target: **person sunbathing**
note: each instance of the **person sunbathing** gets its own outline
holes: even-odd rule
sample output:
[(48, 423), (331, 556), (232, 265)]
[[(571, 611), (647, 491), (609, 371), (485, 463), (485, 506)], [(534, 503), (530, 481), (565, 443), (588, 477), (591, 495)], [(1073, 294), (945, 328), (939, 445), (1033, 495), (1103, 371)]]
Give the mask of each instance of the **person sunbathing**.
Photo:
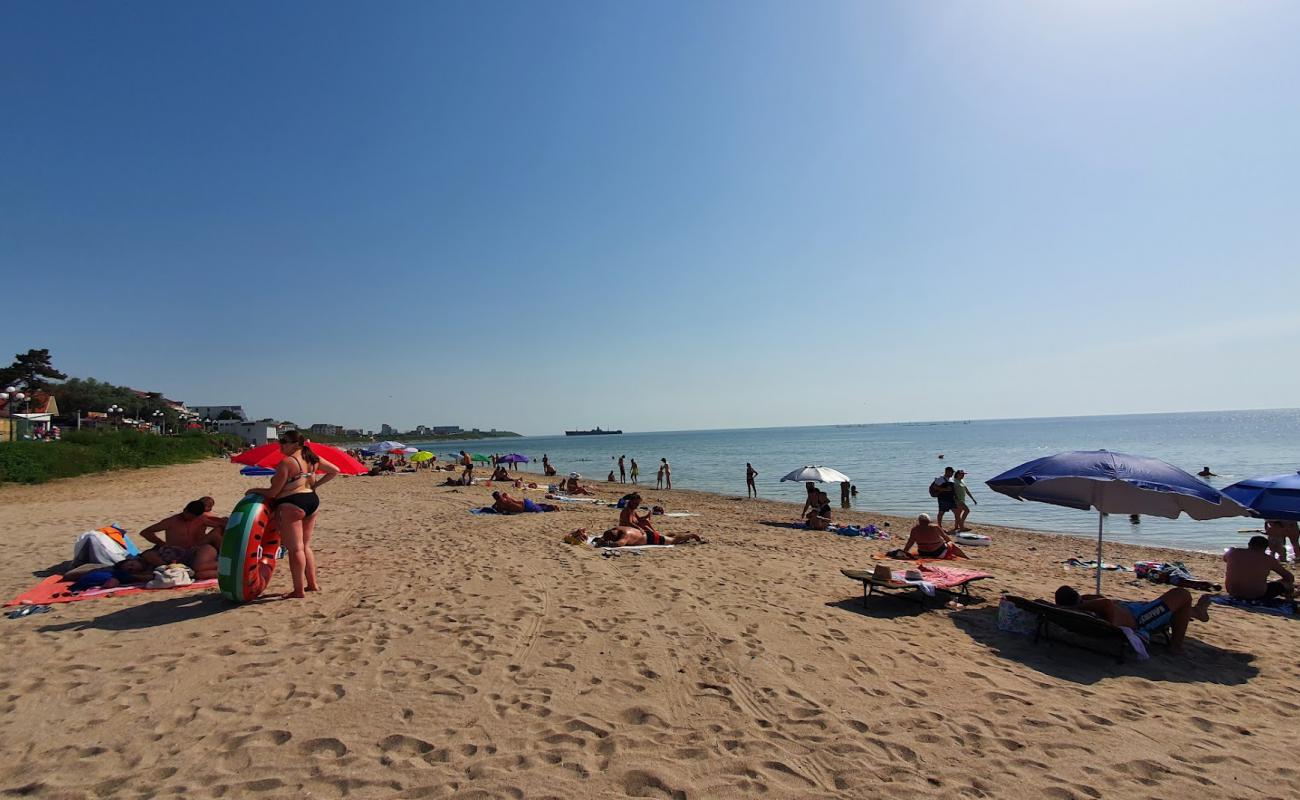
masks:
[(636, 527), (650, 534), (659, 535), (650, 521), (653, 511), (648, 511), (643, 514), (638, 513), (643, 498), (637, 492), (627, 496), (623, 507), (620, 512), (618, 526), (623, 527)]
[(559, 510), (556, 506), (536, 503), (530, 499), (517, 499), (502, 491), (495, 491), (491, 494), (494, 500), (492, 508), (499, 513), (505, 514), (526, 513), (538, 513)]
[[(1261, 600), (1281, 597), (1290, 599), (1295, 597), (1295, 576), (1268, 552), (1269, 540), (1264, 536), (1252, 536), (1246, 548), (1229, 548), (1222, 557), (1226, 565), (1225, 584), (1228, 594), (1235, 598), (1246, 600)], [(1281, 579), (1269, 581), (1269, 575), (1276, 572)]]
[(1194, 603), (1190, 592), (1182, 588), (1173, 588), (1154, 600), (1125, 602), (1113, 600), (1100, 595), (1081, 595), (1072, 587), (1062, 586), (1055, 592), (1055, 603), (1061, 607), (1091, 613), (1117, 627), (1128, 628), (1141, 633), (1150, 634), (1161, 631), (1167, 626), (1171, 628), (1170, 649), (1175, 653), (1180, 653), (1190, 619), (1209, 622), (1208, 607), (1213, 596), (1206, 594)]
[(498, 464), (492, 474), (491, 479), (495, 481), (504, 481), (508, 482), (512, 480), (505, 467), (505, 466)]
[(612, 548), (621, 547), (631, 547), (649, 545), (670, 545), (694, 541), (699, 542), (703, 541), (699, 535), (692, 533), (685, 533), (669, 535), (646, 531), (634, 526), (621, 525), (607, 530), (593, 542), (596, 546)]
[(581, 485), (579, 481), (581, 477), (578, 473), (572, 473), (561, 483), (561, 487), (564, 493), (570, 495), (593, 495), (594, 493)]
[(957, 545), (952, 542), (945, 531), (938, 525), (933, 523), (928, 514), (923, 513), (917, 516), (917, 524), (911, 529), (907, 542), (903, 548), (903, 552), (908, 558), (912, 558), (911, 549), (915, 543), (917, 550), (915, 557), (925, 559), (968, 558), (967, 554)]
[(831, 509), (828, 494), (816, 489), (809, 499), (812, 508), (806, 515), (805, 520), (808, 528), (812, 530), (824, 531), (828, 530), (831, 522)]

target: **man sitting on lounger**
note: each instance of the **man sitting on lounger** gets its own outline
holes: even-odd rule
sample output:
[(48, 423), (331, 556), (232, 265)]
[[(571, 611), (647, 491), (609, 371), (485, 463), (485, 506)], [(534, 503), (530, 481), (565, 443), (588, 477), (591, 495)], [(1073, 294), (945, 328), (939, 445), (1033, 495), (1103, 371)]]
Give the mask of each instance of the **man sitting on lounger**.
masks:
[(492, 508), (501, 514), (530, 513), (537, 513), (558, 510), (557, 507), (544, 504), (539, 504), (529, 499), (518, 499), (511, 497), (508, 493), (495, 490), (492, 494), (494, 501)]
[(933, 523), (928, 514), (922, 513), (917, 517), (917, 523), (910, 531), (908, 540), (903, 549), (904, 553), (910, 558), (913, 544), (917, 547), (917, 558), (926, 559), (968, 558), (967, 554), (958, 546), (951, 542), (946, 532), (938, 525)]
[[(1226, 565), (1225, 588), (1232, 597), (1245, 600), (1258, 600), (1282, 597), (1290, 599), (1295, 597), (1295, 579), (1293, 574), (1268, 552), (1269, 540), (1264, 536), (1252, 536), (1246, 548), (1229, 548), (1222, 557)], [(1272, 572), (1280, 575), (1280, 580), (1268, 580)]]
[(685, 533), (670, 535), (644, 531), (640, 527), (620, 525), (606, 531), (594, 541), (595, 545), (601, 547), (629, 547), (649, 545), (670, 545), (694, 541), (698, 542), (703, 541), (699, 535), (692, 533)]
[[(226, 520), (206, 513), (204, 500), (197, 500), (189, 502), (180, 513), (166, 518), (140, 531), (140, 536), (155, 546), (153, 550), (161, 563), (180, 563), (193, 569), (197, 580), (217, 577), (217, 562)], [(159, 540), (158, 533), (164, 533), (164, 539)]]
[(1159, 632), (1168, 626), (1172, 629), (1170, 644), (1172, 652), (1180, 653), (1189, 621), (1193, 618), (1206, 623), (1209, 619), (1208, 608), (1212, 595), (1202, 595), (1198, 602), (1193, 603), (1191, 593), (1182, 588), (1174, 588), (1154, 600), (1130, 602), (1117, 601), (1098, 595), (1081, 595), (1070, 586), (1062, 586), (1055, 592), (1055, 602), (1060, 607), (1089, 612), (1116, 626), (1148, 634)]

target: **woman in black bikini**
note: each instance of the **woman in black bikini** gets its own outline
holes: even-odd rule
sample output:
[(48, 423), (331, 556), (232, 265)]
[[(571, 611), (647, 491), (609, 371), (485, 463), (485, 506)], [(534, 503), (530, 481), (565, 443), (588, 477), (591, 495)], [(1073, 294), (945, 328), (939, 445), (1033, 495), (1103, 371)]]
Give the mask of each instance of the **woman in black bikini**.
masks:
[(284, 598), (303, 598), (306, 591), (318, 591), (316, 565), (310, 545), (320, 499), (314, 490), (339, 474), (339, 470), (331, 464), (318, 458), (309, 447), (309, 442), (299, 431), (291, 430), (281, 435), (279, 442), (284, 458), (278, 463), (270, 488), (251, 491), (271, 500), (283, 546), (287, 549), (294, 591), (284, 594)]

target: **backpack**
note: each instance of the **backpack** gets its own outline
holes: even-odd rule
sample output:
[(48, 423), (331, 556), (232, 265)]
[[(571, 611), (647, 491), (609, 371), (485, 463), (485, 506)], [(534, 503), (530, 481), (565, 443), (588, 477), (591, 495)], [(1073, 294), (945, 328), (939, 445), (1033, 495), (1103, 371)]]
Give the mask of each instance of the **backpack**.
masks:
[(929, 495), (934, 498), (938, 498), (941, 494), (939, 490), (939, 484), (933, 481), (929, 486)]

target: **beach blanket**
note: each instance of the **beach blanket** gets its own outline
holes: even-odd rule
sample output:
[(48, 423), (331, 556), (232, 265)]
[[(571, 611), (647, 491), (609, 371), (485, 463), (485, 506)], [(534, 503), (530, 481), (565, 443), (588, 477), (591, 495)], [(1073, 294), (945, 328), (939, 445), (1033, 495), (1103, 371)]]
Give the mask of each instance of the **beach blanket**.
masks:
[(1294, 618), (1299, 617), (1295, 601), (1278, 598), (1263, 600), (1244, 600), (1225, 595), (1218, 595), (1211, 598), (1211, 602), (1248, 611)]
[(872, 540), (883, 540), (891, 538), (890, 533), (879, 529), (874, 525), (869, 524), (864, 526), (850, 525), (831, 525), (830, 531), (842, 536), (857, 537), (861, 537)]
[(5, 607), (30, 604), (42, 604), (65, 603), (145, 592), (216, 588), (217, 579), (208, 579), (179, 586), (154, 589), (147, 589), (140, 585), (128, 585), (105, 589), (92, 589), (75, 593), (70, 592), (72, 582), (65, 580), (63, 576), (55, 575), (45, 579), (32, 588), (4, 604)]
[(688, 512), (667, 512), (669, 513), (662, 514), (662, 516), (669, 517), (691, 517), (698, 516), (698, 513)]

